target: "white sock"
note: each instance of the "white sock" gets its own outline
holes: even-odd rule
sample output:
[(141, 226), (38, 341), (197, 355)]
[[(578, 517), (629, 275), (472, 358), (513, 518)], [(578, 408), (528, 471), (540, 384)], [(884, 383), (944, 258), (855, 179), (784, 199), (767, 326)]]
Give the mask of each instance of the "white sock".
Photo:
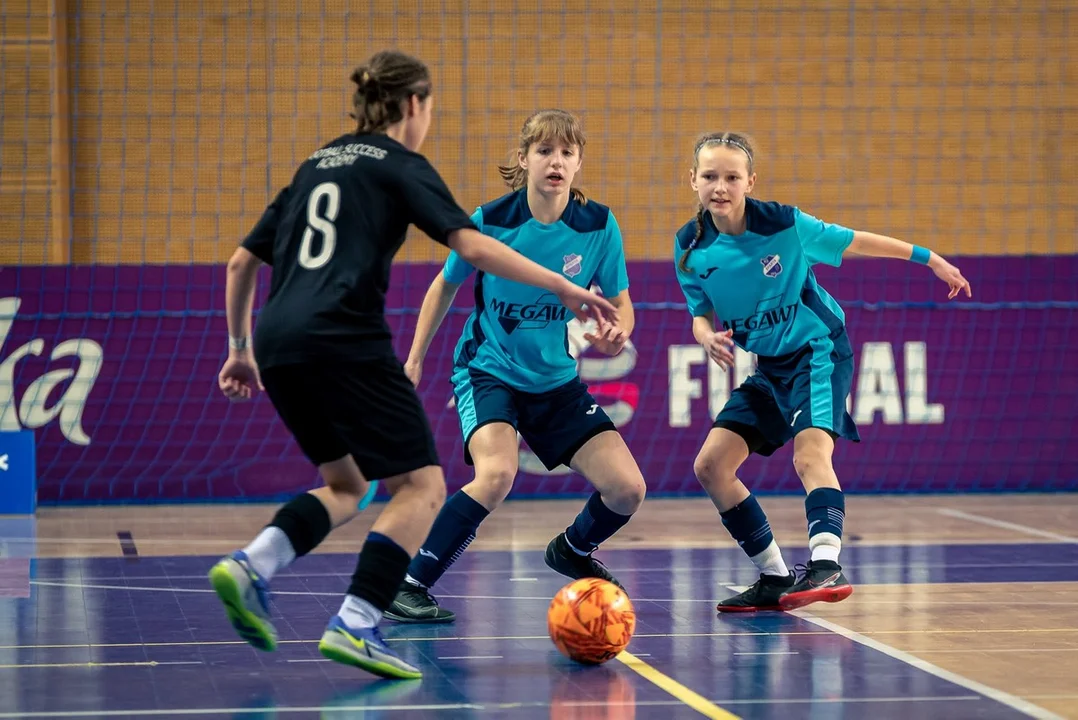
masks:
[(750, 559), (755, 565), (761, 573), (773, 576), (786, 577), (789, 575), (789, 570), (782, 557), (781, 552), (776, 542), (773, 539), (768, 546), (762, 551)]
[(275, 574), (293, 562), (296, 556), (293, 548), (288, 538), (282, 530), (275, 526), (266, 526), (243, 551), (247, 554), (252, 568), (268, 582)]
[(586, 556), (590, 554), (577, 548), (571, 543), (566, 534), (566, 544), (577, 554), (581, 556)]
[(373, 628), (380, 622), (382, 615), (371, 603), (354, 595), (347, 594), (338, 613), (346, 626), (353, 629)]
[(810, 557), (812, 561), (823, 560), (838, 562), (839, 556), (841, 549), (841, 538), (832, 533), (818, 533), (810, 538), (809, 542), (809, 546), (811, 553)]
[(406, 574), (405, 581), (410, 584), (419, 588), (428, 589), (424, 585), (410, 575), (411, 574)]

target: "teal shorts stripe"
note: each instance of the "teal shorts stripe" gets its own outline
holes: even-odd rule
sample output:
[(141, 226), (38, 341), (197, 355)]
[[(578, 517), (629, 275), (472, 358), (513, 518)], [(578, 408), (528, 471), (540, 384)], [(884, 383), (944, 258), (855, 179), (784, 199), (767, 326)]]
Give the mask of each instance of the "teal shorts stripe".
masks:
[(809, 365), (810, 382), (809, 387), (810, 400), (809, 407), (811, 426), (831, 431), (835, 431), (834, 399), (835, 391), (834, 380), (835, 366), (832, 357), (835, 345), (829, 337), (810, 341), (812, 353)]

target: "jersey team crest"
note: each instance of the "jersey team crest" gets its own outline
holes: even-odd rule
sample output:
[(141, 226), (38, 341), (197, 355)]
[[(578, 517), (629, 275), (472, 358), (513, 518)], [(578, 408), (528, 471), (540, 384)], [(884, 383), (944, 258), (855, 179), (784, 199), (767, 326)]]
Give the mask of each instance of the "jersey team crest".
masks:
[(763, 274), (768, 277), (775, 278), (782, 272), (782, 266), (780, 263), (780, 256), (776, 254), (774, 255), (769, 255), (761, 259), (760, 261), (763, 266)]
[(582, 257), (577, 254), (569, 254), (563, 256), (564, 265), (563, 266), (563, 272), (567, 277), (572, 278), (580, 274), (582, 270)]

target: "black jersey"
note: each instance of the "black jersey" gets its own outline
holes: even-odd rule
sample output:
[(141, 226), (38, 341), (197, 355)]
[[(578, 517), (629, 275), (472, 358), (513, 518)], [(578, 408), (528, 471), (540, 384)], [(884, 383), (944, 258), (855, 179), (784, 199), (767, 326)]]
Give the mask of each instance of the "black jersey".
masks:
[(384, 314), (392, 259), (402, 245), (408, 225), (412, 223), (442, 245), (453, 230), (476, 227), (456, 202), (440, 176), (424, 157), (383, 134), (351, 134), (340, 137), (313, 153), (297, 170), (289, 186), (280, 191), (242, 245), (272, 267), (271, 291), (257, 319), (254, 341), (255, 358), (261, 367), (318, 361), (359, 360), (392, 354), (391, 336)]

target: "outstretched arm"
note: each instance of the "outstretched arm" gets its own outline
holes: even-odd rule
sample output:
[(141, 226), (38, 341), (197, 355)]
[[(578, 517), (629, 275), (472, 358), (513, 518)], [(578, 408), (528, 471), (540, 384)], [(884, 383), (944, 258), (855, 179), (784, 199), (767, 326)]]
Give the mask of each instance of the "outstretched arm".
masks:
[(853, 240), (843, 254), (850, 255), (908, 260), (928, 265), (938, 277), (949, 285), (950, 291), (947, 299), (952, 299), (964, 290), (968, 298), (972, 296), (970, 283), (964, 278), (958, 268), (952, 265), (941, 256), (932, 251), (892, 237), (861, 231), (854, 231)]
[(573, 284), (568, 279), (537, 264), (498, 241), (470, 228), (462, 228), (449, 232), (447, 245), (472, 266), (506, 279), (551, 291), (568, 307), (581, 322), (585, 322), (590, 315), (608, 322), (618, 322), (619, 315), (609, 300)]

